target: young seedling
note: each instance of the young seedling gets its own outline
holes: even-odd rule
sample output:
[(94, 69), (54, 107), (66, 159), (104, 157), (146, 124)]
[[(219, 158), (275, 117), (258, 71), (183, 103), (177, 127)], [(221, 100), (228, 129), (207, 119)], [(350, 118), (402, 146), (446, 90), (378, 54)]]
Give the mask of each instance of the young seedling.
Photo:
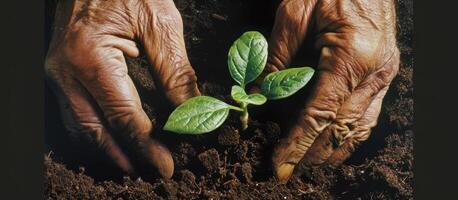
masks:
[(228, 64), (230, 75), (238, 85), (232, 86), (231, 97), (239, 104), (238, 106), (230, 105), (218, 99), (208, 96), (198, 96), (189, 99), (175, 109), (169, 117), (163, 129), (169, 131), (182, 134), (201, 134), (210, 132), (221, 126), (228, 116), (230, 110), (241, 112), (240, 119), (243, 131), (247, 128), (249, 116), (248, 105), (262, 105), (268, 100), (275, 100), (289, 97), (305, 86), (314, 74), (314, 70), (310, 67), (290, 68), (268, 74), (261, 83), (261, 93), (247, 94), (245, 88), (248, 84), (254, 81), (262, 72), (266, 64), (268, 47), (267, 41), (261, 33), (254, 31), (250, 31), (245, 33), (234, 42), (231, 47), (228, 54)]

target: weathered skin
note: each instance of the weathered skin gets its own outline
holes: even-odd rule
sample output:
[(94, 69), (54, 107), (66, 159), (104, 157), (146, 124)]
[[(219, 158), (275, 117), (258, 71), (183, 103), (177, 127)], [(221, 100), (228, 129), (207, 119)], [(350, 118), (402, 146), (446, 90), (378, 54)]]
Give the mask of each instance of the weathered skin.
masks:
[[(66, 127), (71, 133), (84, 135), (110, 156), (119, 167), (127, 172), (135, 171), (131, 160), (113, 139), (111, 134), (123, 134), (133, 142), (134, 156), (143, 160), (165, 177), (171, 177), (173, 172), (173, 160), (167, 148), (150, 137), (153, 125), (141, 107), (139, 96), (127, 72), (124, 55), (135, 57), (139, 54), (140, 43), (152, 64), (155, 78), (164, 93), (172, 103), (176, 105), (193, 96), (200, 94), (196, 85), (196, 78), (185, 51), (181, 18), (172, 0), (157, 1), (151, 0), (115, 0), (111, 1), (93, 0), (60, 1), (57, 10), (53, 37), (46, 60), (46, 74), (59, 100)], [(299, 162), (309, 166), (318, 166), (324, 163), (339, 164), (349, 157), (359, 143), (367, 139), (378, 118), (382, 101), (391, 81), (398, 71), (399, 55), (395, 38), (395, 9), (393, 0), (372, 1), (368, 0), (285, 0), (278, 9), (276, 20), (269, 47), (268, 72), (285, 69), (303, 42), (310, 24), (316, 24), (316, 46), (321, 52), (317, 76), (318, 80), (296, 123), (274, 151), (273, 160), (276, 175), (280, 182), (286, 182)]]
[(315, 45), (321, 54), (316, 75), (317, 83), (312, 90), (311, 97), (305, 101), (305, 105), (296, 123), (291, 128), (287, 137), (282, 140), (275, 150), (273, 156), (273, 163), (276, 175), (280, 182), (285, 183), (289, 179), (298, 163), (311, 167), (315, 167), (325, 163), (336, 165), (340, 164), (354, 152), (356, 146), (369, 137), (371, 130), (376, 124), (381, 108), (382, 101), (390, 83), (397, 73), (399, 66), (399, 51), (396, 44), (396, 29), (395, 4), (393, 0), (284, 0), (278, 8), (274, 28), (272, 32), (269, 48), (268, 72), (284, 69), (289, 63), (302, 44), (308, 30), (312, 23), (316, 25), (312, 32), (318, 33)]
[[(196, 83), (196, 76), (188, 60), (184, 44), (182, 19), (172, 0), (157, 1), (153, 0), (114, 0), (110, 1), (96, 0), (75, 0), (73, 1), (60, 1), (57, 8), (53, 36), (45, 63), (46, 75), (58, 98), (66, 127), (70, 132), (90, 139), (94, 145), (100, 148), (122, 169), (127, 172), (134, 172), (132, 158), (142, 160), (165, 177), (171, 177), (174, 169), (171, 154), (167, 148), (150, 137), (153, 125), (141, 107), (140, 98), (132, 81), (128, 75), (124, 55), (135, 57), (139, 55), (140, 48), (137, 44), (141, 45), (153, 67), (154, 77), (167, 98), (176, 105), (193, 96), (200, 95)], [(123, 135), (132, 145), (130, 150), (122, 149), (113, 139), (113, 134)], [(127, 157), (126, 151), (133, 152), (133, 157)]]

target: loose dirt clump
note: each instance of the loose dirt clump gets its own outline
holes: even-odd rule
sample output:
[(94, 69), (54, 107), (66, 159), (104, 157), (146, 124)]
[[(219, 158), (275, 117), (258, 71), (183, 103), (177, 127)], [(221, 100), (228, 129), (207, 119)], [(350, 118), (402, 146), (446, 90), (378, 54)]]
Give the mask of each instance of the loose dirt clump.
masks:
[(240, 138), (239, 131), (236, 129), (230, 126), (222, 126), (219, 130), (217, 134), (218, 136), (218, 143), (222, 145), (227, 146), (235, 145), (239, 144)]
[[(412, 0), (398, 0), (399, 43), (401, 54), (401, 68), (385, 99), (378, 126), (374, 130), (369, 140), (362, 145), (349, 160), (339, 167), (327, 166), (315, 169), (302, 175), (293, 176), (287, 184), (280, 186), (273, 176), (271, 165), (272, 149), (285, 132), (284, 123), (293, 117), (275, 113), (267, 115), (265, 111), (253, 109), (248, 130), (241, 131), (237, 116), (231, 114), (227, 122), (212, 133), (196, 136), (191, 136), (157, 132), (155, 134), (170, 148), (175, 164), (175, 174), (169, 181), (159, 178), (145, 180), (113, 175), (105, 165), (94, 164), (90, 161), (83, 162), (65, 137), (65, 133), (52, 94), (47, 94), (46, 142), (53, 152), (50, 156), (45, 156), (44, 186), (46, 199), (413, 199), (413, 140), (414, 134), (411, 130), (413, 122), (413, 89), (412, 78), (413, 70), (412, 47)], [(176, 4), (183, 17), (185, 29), (185, 38), (190, 59), (199, 78), (199, 87), (202, 93), (230, 102), (230, 87), (232, 83), (227, 72), (226, 51), (234, 39), (244, 32), (250, 30), (258, 30), (268, 37), (272, 25), (276, 3), (270, 4), (260, 0), (250, 1), (237, 0), (205, 1), (175, 0)], [(145, 57), (127, 59), (129, 74), (132, 78), (141, 97), (144, 110), (159, 130), (166, 119), (171, 108), (156, 89), (148, 62)], [(287, 115), (291, 109), (280, 107)]]
[(198, 155), (198, 158), (202, 165), (207, 171), (207, 172), (212, 173), (216, 172), (220, 167), (221, 161), (220, 162), (218, 151), (215, 149), (210, 149)]

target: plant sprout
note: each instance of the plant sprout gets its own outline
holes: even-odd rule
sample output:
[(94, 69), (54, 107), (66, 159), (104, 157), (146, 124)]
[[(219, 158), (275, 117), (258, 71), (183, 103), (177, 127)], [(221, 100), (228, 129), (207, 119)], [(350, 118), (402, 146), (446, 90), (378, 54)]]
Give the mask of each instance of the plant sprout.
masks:
[(248, 105), (262, 105), (268, 100), (275, 100), (285, 98), (291, 96), (306, 85), (314, 74), (314, 70), (310, 67), (290, 68), (268, 74), (261, 83), (261, 93), (247, 94), (245, 89), (247, 85), (255, 80), (263, 71), (267, 62), (268, 46), (267, 41), (261, 33), (254, 31), (249, 31), (240, 36), (232, 45), (228, 54), (228, 64), (230, 75), (238, 85), (232, 86), (231, 96), (238, 104), (237, 106), (231, 105), (213, 97), (207, 96), (198, 96), (189, 99), (175, 109), (169, 117), (163, 129), (169, 131), (182, 134), (201, 134), (210, 132), (222, 125), (227, 118), (231, 109), (241, 113), (240, 118), (242, 129), (245, 130), (248, 126), (249, 116)]

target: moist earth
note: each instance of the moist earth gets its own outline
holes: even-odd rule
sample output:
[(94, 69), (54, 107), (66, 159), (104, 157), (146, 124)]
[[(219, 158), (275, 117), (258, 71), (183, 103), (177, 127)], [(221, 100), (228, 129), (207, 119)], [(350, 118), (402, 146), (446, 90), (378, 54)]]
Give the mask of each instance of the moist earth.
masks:
[[(326, 166), (310, 170), (295, 176), (285, 185), (278, 184), (273, 176), (270, 161), (273, 147), (284, 134), (285, 127), (294, 114), (287, 111), (298, 110), (290, 107), (297, 101), (307, 96), (308, 86), (296, 97), (289, 100), (269, 103), (262, 108), (252, 108), (248, 130), (241, 131), (237, 116), (233, 112), (225, 124), (212, 133), (196, 136), (186, 136), (168, 133), (157, 133), (156, 137), (168, 146), (173, 153), (175, 171), (173, 179), (125, 177), (111, 166), (103, 162), (96, 154), (83, 155), (74, 148), (63, 128), (54, 96), (48, 89), (46, 93), (46, 145), (48, 152), (44, 157), (44, 186), (46, 199), (413, 199), (413, 85), (412, 81), (413, 69), (412, 44), (413, 21), (412, 16), (412, 0), (399, 0), (397, 5), (398, 15), (398, 44), (401, 51), (401, 67), (386, 96), (378, 124), (368, 141), (361, 145), (351, 158), (339, 167)], [(245, 31), (258, 30), (268, 37), (278, 2), (267, 3), (259, 0), (250, 1), (236, 0), (198, 0), (194, 1), (174, 0), (182, 15), (185, 31), (185, 38), (191, 63), (195, 66), (200, 88), (203, 94), (213, 96), (231, 103), (229, 87), (233, 84), (227, 72), (226, 55), (231, 43)], [(134, 81), (141, 97), (144, 109), (156, 127), (160, 128), (171, 109), (156, 88), (145, 57), (127, 59), (129, 74)], [(316, 53), (305, 47), (293, 64), (316, 66)], [(283, 112), (272, 109), (280, 107)]]

